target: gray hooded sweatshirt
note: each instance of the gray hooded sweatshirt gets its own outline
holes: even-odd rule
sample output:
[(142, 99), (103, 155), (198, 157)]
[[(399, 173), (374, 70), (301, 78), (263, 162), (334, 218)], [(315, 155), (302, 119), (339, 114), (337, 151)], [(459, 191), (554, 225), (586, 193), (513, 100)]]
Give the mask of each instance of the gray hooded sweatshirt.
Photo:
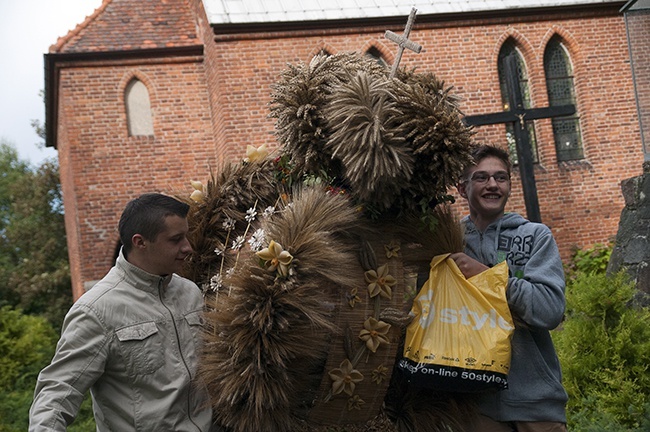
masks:
[(557, 327), (562, 320), (565, 308), (565, 282), (563, 268), (556, 243), (549, 228), (543, 224), (533, 223), (514, 213), (507, 213), (489, 226), (481, 233), (467, 216), (462, 221), (465, 227), (466, 254), (490, 267), (506, 260), (509, 267), (510, 275), (507, 292), (508, 302), (511, 312), (523, 321), (525, 325), (517, 325), (513, 336), (511, 364), (508, 378), (509, 388), (498, 392), (484, 394), (479, 397), (479, 406), (481, 413), (498, 421), (533, 421), (566, 422), (565, 407), (568, 397), (561, 383), (561, 370), (549, 331)]

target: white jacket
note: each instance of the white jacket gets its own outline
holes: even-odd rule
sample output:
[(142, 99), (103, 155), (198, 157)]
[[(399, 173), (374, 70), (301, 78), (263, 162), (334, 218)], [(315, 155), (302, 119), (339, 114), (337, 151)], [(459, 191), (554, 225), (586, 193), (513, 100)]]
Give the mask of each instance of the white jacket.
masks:
[(209, 431), (211, 423), (211, 412), (205, 387), (195, 380), (203, 299), (198, 287), (190, 281), (175, 275), (164, 277), (152, 275), (130, 264), (121, 253), (115, 265), (103, 279), (76, 302), (66, 316), (57, 349), (51, 364), (41, 371), (36, 385), (35, 396), (30, 412), (30, 431), (63, 431), (74, 420), (86, 392), (90, 390), (93, 401), (93, 408), (98, 431)]

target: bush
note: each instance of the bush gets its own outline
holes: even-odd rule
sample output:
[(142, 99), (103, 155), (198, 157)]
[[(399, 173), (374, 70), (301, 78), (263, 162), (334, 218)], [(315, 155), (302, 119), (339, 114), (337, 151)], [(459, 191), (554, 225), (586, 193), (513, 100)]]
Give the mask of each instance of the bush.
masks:
[(55, 331), (45, 318), (34, 316), (24, 315), (19, 311), (6, 306), (0, 309), (0, 432), (27, 430), (29, 408), (31, 404), (35, 383), (39, 372), (50, 360), (54, 352), (57, 336)]
[(574, 251), (570, 263), (566, 266), (567, 279), (572, 280), (579, 274), (605, 274), (611, 255), (614, 246), (610, 243), (606, 244), (598, 243), (589, 248)]
[(561, 330), (553, 334), (563, 370), (565, 386), (569, 395), (568, 412), (569, 429), (573, 431), (635, 431), (648, 430), (650, 414), (650, 374), (648, 370), (650, 363), (650, 310), (634, 305), (633, 300), (636, 290), (623, 271), (611, 277), (596, 271), (587, 272), (579, 271), (568, 282), (566, 319)]
[[(34, 389), (31, 385), (32, 388), (20, 390), (5, 391), (0, 391), (0, 432), (22, 432), (28, 429), (29, 419), (29, 411), (33, 398)], [(92, 410), (92, 403), (89, 393), (83, 401), (76, 419), (67, 429), (68, 432), (94, 432), (96, 428)]]
[[(38, 372), (49, 363), (54, 353), (58, 335), (46, 318), (39, 316), (24, 315), (18, 310), (5, 306), (0, 309), (0, 432), (17, 432), (27, 430), (29, 421), (29, 409), (31, 405)], [(89, 432), (95, 430), (90, 399), (88, 395), (81, 408), (76, 421), (68, 430), (72, 432)]]
[(0, 390), (6, 390), (17, 388), (33, 387), (37, 376), (40, 371), (52, 358), (57, 338), (56, 332), (48, 322), (43, 318), (36, 316), (23, 315), (20, 311), (7, 307), (1, 307), (0, 312)]

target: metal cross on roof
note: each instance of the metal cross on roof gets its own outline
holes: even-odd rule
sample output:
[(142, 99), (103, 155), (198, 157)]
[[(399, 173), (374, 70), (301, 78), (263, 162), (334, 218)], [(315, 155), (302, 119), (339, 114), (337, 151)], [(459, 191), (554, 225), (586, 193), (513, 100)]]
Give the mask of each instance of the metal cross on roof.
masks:
[(385, 33), (385, 37), (391, 41), (397, 43), (399, 47), (397, 54), (390, 73), (390, 78), (394, 77), (398, 68), (404, 49), (406, 48), (420, 54), (422, 46), (408, 39), (412, 27), (415, 20), (417, 9), (413, 8), (412, 7), (403, 35), (398, 35), (388, 29)]

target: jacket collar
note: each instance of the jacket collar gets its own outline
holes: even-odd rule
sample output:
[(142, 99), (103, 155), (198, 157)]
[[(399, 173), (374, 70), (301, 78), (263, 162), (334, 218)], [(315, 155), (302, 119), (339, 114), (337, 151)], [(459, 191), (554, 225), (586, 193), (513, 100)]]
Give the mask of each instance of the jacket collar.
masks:
[(163, 276), (151, 274), (134, 265), (127, 261), (123, 254), (123, 249), (120, 249), (119, 255), (116, 261), (116, 267), (124, 273), (126, 278), (135, 288), (149, 292), (156, 292), (159, 286), (165, 288), (169, 283), (172, 277), (172, 275)]

